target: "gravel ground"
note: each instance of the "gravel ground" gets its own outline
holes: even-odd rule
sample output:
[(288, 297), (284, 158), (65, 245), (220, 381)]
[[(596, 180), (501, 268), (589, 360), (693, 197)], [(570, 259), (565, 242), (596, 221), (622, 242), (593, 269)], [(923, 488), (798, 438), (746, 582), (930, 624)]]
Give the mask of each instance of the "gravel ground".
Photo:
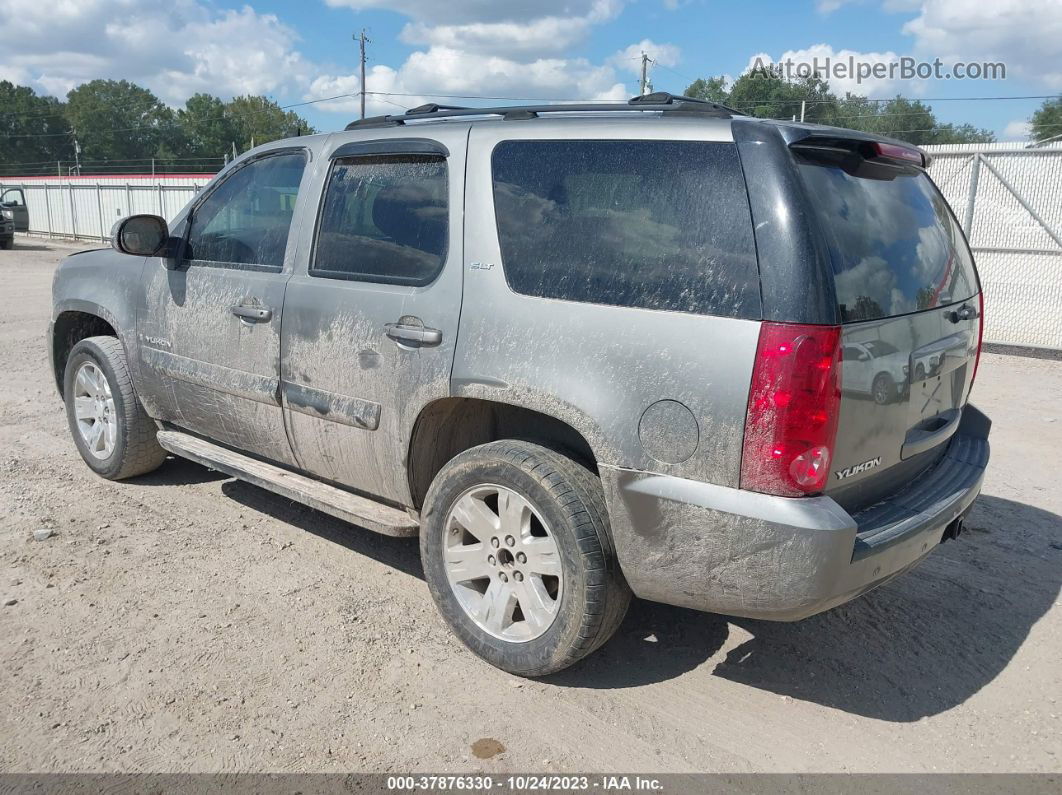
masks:
[(0, 697), (0, 769), (6, 772), (87, 771), (720, 771), (725, 772), (1062, 771), (1062, 602), (1062, 491), (1058, 486), (1058, 452), (1062, 447), (1062, 362), (987, 354), (981, 365), (975, 401), (994, 418), (992, 465), (963, 539), (940, 548), (917, 570), (847, 606), (793, 625), (734, 619), (637, 602), (615, 638), (589, 660), (544, 682), (521, 681), (481, 663), (450, 637), (434, 610), (420, 574), (416, 542), (380, 537), (179, 459), (149, 476), (117, 485), (94, 477), (75, 452), (46, 362), (43, 343), (53, 268), (71, 247), (20, 236), (13, 251), (0, 252), (0, 363)]

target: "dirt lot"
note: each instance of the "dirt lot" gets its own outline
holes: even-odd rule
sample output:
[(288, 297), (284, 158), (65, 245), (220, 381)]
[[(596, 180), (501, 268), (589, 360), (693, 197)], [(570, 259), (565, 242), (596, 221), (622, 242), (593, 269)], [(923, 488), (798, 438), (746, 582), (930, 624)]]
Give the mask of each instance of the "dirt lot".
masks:
[[(147, 477), (116, 485), (93, 476), (74, 451), (42, 348), (53, 268), (69, 248), (23, 237), (0, 259), (0, 601), (0, 645), (0, 769), (7, 771), (529, 771), (1062, 771), (1062, 518), (1059, 454), (1062, 444), (1062, 362), (985, 355), (974, 398), (995, 419), (992, 466), (963, 540), (940, 547), (917, 571), (849, 605), (795, 625), (736, 620), (637, 602), (614, 640), (585, 663), (543, 682), (522, 681), (482, 664), (453, 640), (437, 617), (420, 574), (416, 542), (376, 536), (179, 459)], [(479, 739), (497, 740), (506, 750), (480, 761), (470, 747)], [(33, 540), (40, 527), (55, 530), (46, 541)]]

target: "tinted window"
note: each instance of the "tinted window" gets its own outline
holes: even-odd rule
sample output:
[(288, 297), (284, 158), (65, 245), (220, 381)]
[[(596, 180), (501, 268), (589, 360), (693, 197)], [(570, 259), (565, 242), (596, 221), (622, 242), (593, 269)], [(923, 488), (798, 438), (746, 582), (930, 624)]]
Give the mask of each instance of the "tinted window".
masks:
[(493, 152), (494, 196), (504, 273), (512, 290), (529, 295), (595, 303), (742, 317), (759, 316), (759, 290), (751, 222), (736, 146), (728, 143), (642, 141), (512, 141), (499, 144)]
[(799, 166), (813, 205), (830, 240), (837, 297), (843, 321), (867, 320), (910, 313), (968, 299), (978, 291), (973, 262), (958, 225), (940, 193), (923, 173), (899, 175), (890, 180), (851, 176), (837, 166), (805, 163)]
[(446, 255), (448, 232), (447, 171), (445, 159), (437, 156), (405, 155), (378, 157), (362, 157), (336, 160), (329, 178), (319, 224), (312, 273), (321, 276), (400, 284), (422, 285), (432, 281), (441, 269)]
[(186, 259), (215, 262), (264, 265), (280, 268), (283, 264), (285, 250), (299, 187), (305, 164), (305, 157), (299, 152), (264, 157), (241, 167), (219, 185), (193, 213), (185, 254)]

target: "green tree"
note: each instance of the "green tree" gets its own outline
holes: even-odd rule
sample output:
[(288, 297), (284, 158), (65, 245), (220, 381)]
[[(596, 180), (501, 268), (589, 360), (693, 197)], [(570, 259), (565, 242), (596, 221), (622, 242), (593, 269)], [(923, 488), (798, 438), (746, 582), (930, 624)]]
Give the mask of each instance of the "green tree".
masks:
[(830, 93), (826, 82), (814, 76), (792, 81), (788, 81), (768, 70), (749, 70), (738, 78), (731, 89), (729, 96), (729, 104), (737, 109), (758, 117), (784, 119), (801, 118), (801, 102), (804, 101), (805, 121), (819, 123), (832, 117), (835, 111), (836, 97)]
[(922, 102), (899, 97), (883, 102), (852, 94), (840, 98), (831, 92), (827, 82), (815, 76), (789, 81), (767, 68), (748, 70), (726, 91), (724, 78), (718, 77), (697, 79), (686, 88), (686, 95), (717, 101), (754, 116), (779, 119), (801, 119), (802, 102), (805, 122), (842, 127), (893, 137), (919, 145), (927, 144), (992, 142), (995, 138), (990, 131), (967, 124), (947, 124), (938, 122), (931, 109)]
[(197, 93), (187, 100), (184, 108), (177, 111), (177, 121), (181, 136), (181, 143), (184, 156), (192, 158), (221, 158), (230, 152), (233, 144), (239, 136), (234, 120), (227, 114), (226, 104), (220, 99), (209, 94)]
[(837, 117), (829, 122), (835, 125), (900, 139), (919, 145), (992, 142), (995, 136), (988, 130), (976, 128), (969, 124), (956, 125), (938, 122), (931, 108), (919, 101), (897, 97), (884, 102), (871, 101), (863, 97), (849, 94), (837, 104)]
[(82, 159), (89, 161), (127, 161), (135, 159), (143, 160), (175, 153), (172, 144), (175, 137), (175, 114), (150, 91), (125, 80), (94, 80), (79, 86), (68, 93), (66, 109), (68, 120), (82, 149)]
[(273, 101), (261, 96), (240, 96), (232, 99), (225, 107), (225, 114), (231, 124), (237, 147), (241, 152), (251, 147), (252, 141), (256, 146), (273, 140), (307, 134), (312, 134), (317, 131), (293, 111), (284, 111)]
[(721, 77), (699, 78), (692, 83), (685, 89), (684, 96), (725, 104), (729, 101), (729, 92), (726, 88), (726, 78)]
[(55, 173), (55, 161), (72, 157), (72, 142), (62, 103), (54, 97), (37, 95), (31, 88), (13, 85), (10, 81), (0, 81), (0, 168), (7, 174)]
[(1032, 138), (1037, 141), (1042, 141), (1062, 135), (1062, 97), (1053, 99), (1045, 100), (1041, 107), (1034, 113), (1030, 120)]

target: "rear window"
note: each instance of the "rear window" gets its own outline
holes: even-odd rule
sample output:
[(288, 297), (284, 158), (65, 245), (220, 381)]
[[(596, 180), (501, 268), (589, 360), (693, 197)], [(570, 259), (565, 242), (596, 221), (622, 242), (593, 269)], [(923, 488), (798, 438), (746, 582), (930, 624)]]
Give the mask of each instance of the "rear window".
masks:
[(759, 289), (750, 213), (736, 147), (732, 143), (645, 141), (552, 141), (505, 141), (495, 148), (492, 158), (495, 204), (503, 267), (509, 286), (516, 292), (534, 296), (602, 304), (749, 318), (760, 316)]
[(838, 305), (843, 321), (867, 320), (902, 315), (968, 299), (977, 293), (977, 282), (972, 259), (958, 225), (940, 193), (923, 173), (899, 175), (890, 180), (852, 176), (834, 165), (801, 163), (798, 167), (831, 247)]

